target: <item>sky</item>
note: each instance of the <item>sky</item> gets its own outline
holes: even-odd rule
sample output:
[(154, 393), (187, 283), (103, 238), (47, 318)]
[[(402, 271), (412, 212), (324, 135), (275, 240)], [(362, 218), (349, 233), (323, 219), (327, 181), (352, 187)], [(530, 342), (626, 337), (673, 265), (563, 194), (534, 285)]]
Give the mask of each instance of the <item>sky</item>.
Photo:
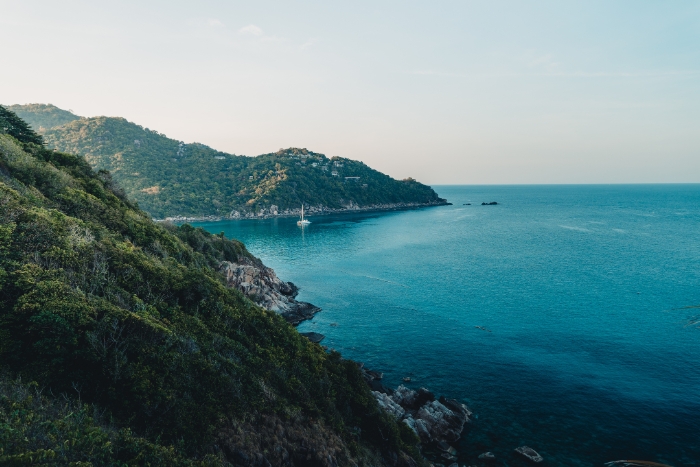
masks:
[(396, 178), (412, 177), (429, 184), (644, 183), (700, 182), (700, 2), (696, 1), (387, 1), (320, 2), (204, 0), (194, 1), (64, 1), (0, 0), (0, 104), (50, 103), (83, 116), (119, 116), (187, 143), (200, 142), (222, 151), (252, 156), (292, 146), (359, 160)]

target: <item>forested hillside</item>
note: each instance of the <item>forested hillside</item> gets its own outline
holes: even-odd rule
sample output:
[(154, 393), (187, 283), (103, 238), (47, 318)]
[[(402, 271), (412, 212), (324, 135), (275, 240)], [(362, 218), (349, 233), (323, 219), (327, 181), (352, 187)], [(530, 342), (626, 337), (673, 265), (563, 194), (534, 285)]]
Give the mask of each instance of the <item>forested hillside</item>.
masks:
[(277, 314), (261, 309), (237, 291), (226, 287), (223, 276), (215, 269), (222, 260), (234, 261), (249, 254), (241, 243), (189, 227), (155, 223), (116, 188), (109, 172), (95, 172), (82, 157), (46, 149), (38, 136), (14, 115), (0, 106), (0, 406), (0, 465), (161, 465), (286, 465), (290, 466), (413, 465), (420, 462), (414, 432), (379, 409), (356, 364), (305, 339)]
[[(202, 144), (186, 144), (120, 118), (97, 117), (77, 119), (42, 131), (47, 147), (84, 156), (93, 168), (109, 170), (131, 199), (136, 200), (140, 207), (157, 219), (172, 216), (201, 216), (238, 217), (281, 214), (300, 208), (301, 203), (318, 208), (340, 209), (345, 207), (383, 205), (400, 203), (421, 204), (439, 204), (443, 202), (431, 188), (412, 179), (399, 181), (370, 168), (362, 162), (336, 157), (331, 158), (305, 149), (292, 148), (254, 157), (238, 156), (220, 152)], [(36, 106), (15, 106), (36, 130), (44, 124), (43, 113), (38, 111)]]
[(14, 105), (6, 107), (11, 111), (24, 120), (30, 123), (30, 126), (34, 128), (37, 132), (41, 133), (52, 128), (57, 127), (81, 118), (69, 111), (63, 110), (51, 104), (28, 104), (26, 105)]

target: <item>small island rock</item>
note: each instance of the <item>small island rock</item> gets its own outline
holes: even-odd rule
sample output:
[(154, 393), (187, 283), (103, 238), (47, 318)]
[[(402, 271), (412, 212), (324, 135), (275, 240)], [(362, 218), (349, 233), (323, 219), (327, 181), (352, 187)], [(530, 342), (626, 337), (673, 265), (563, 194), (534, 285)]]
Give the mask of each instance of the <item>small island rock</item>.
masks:
[(522, 446), (515, 449), (515, 451), (530, 460), (535, 463), (539, 463), (543, 461), (543, 457), (533, 449), (527, 446)]

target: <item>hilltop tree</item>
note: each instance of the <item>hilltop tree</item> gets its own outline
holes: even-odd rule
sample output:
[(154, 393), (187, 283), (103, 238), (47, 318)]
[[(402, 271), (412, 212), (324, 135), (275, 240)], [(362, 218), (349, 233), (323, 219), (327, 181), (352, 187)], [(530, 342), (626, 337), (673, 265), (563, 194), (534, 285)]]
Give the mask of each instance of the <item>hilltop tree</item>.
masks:
[(25, 143), (32, 143), (42, 145), (44, 144), (42, 137), (32, 130), (30, 126), (16, 115), (15, 113), (0, 105), (0, 133), (8, 134), (18, 140)]

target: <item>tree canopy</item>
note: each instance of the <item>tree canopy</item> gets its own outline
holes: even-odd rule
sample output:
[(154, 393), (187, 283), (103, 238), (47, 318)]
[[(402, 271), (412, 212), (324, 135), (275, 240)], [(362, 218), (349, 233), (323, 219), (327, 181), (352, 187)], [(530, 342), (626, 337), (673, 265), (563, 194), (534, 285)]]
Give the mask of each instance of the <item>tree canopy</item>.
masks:
[(7, 134), (17, 139), (18, 141), (26, 143), (43, 144), (43, 140), (25, 121), (18, 117), (15, 113), (0, 105), (0, 133)]

